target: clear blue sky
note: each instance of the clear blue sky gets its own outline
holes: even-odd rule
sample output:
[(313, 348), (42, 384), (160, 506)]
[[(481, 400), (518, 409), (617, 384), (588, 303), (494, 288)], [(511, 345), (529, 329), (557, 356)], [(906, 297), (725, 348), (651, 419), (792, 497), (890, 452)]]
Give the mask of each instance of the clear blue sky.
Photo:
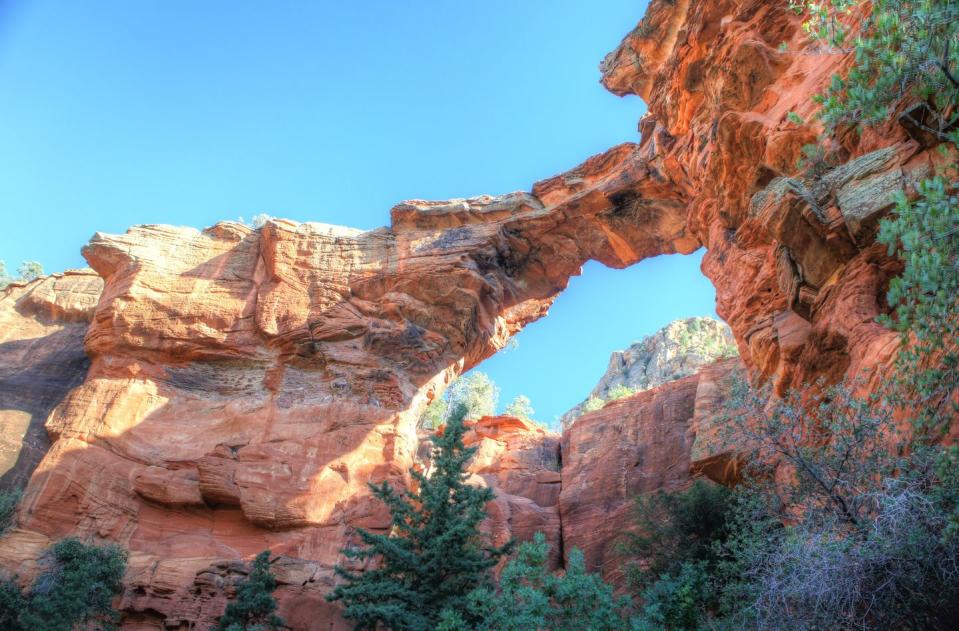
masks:
[[(121, 232), (134, 223), (164, 223), (205, 227), (219, 220), (260, 213), (367, 228), (385, 224), (391, 205), (406, 198), (446, 198), (521, 190), (619, 142), (634, 140), (643, 105), (637, 98), (618, 99), (599, 86), (597, 64), (643, 16), (643, 0), (462, 0), (369, 0), (365, 2), (203, 0), (15, 0), (0, 3), (0, 256), (13, 269), (24, 259), (39, 260), (49, 272), (84, 264), (78, 251), (95, 231)], [(558, 301), (552, 316), (522, 334), (520, 349), (482, 365), (502, 386), (505, 399), (525, 391), (547, 422), (579, 400), (603, 371), (608, 354), (675, 318), (712, 312), (714, 295), (699, 273), (697, 257), (654, 260), (620, 273), (591, 266)]]

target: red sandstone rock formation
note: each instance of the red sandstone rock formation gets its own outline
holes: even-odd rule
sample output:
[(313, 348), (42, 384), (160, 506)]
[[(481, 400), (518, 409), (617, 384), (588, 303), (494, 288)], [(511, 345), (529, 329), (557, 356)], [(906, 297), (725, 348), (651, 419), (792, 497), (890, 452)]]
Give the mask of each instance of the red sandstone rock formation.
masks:
[(738, 359), (730, 359), (705, 368), (701, 372), (610, 403), (600, 410), (584, 414), (564, 432), (562, 444), (562, 490), (560, 496), (560, 511), (565, 551), (576, 547), (582, 550), (588, 567), (601, 572), (607, 580), (620, 584), (622, 559), (616, 549), (622, 533), (635, 522), (630, 513), (638, 495), (659, 490), (679, 490), (690, 482), (695, 471), (725, 483), (730, 459), (724, 452), (716, 452), (717, 442), (709, 442), (722, 401), (716, 392), (741, 365)]
[(102, 280), (91, 270), (73, 270), (27, 283), (15, 283), (0, 291), (0, 450), (0, 483), (5, 487), (20, 487), (27, 481), (50, 444), (44, 426), (47, 416), (71, 389), (81, 383), (89, 363), (83, 349), (83, 338), (103, 285)]
[[(367, 494), (366, 481), (403, 482), (416, 453), (416, 413), (455, 374), (491, 356), (514, 332), (545, 314), (552, 300), (588, 258), (619, 268), (651, 256), (708, 247), (703, 269), (718, 288), (718, 312), (731, 324), (747, 367), (781, 386), (883, 368), (897, 346), (897, 337), (874, 322), (895, 264), (871, 241), (875, 221), (890, 208), (890, 191), (929, 171), (936, 158), (896, 123), (864, 135), (841, 138), (831, 168), (804, 175), (794, 167), (802, 145), (815, 139), (817, 130), (785, 119), (791, 109), (810, 119), (812, 94), (849, 59), (806, 54), (799, 20), (784, 3), (755, 0), (654, 0), (645, 19), (603, 63), (603, 83), (616, 94), (640, 94), (649, 104), (640, 144), (623, 144), (523, 193), (443, 202), (410, 201), (393, 208), (391, 226), (369, 232), (275, 220), (257, 231), (227, 222), (204, 231), (142, 225), (121, 236), (97, 235), (83, 253), (106, 285), (84, 342), (90, 371), (78, 351), (85, 318), (61, 314), (88, 312), (96, 281), (74, 291), (70, 275), (8, 290), (0, 303), (8, 329), (0, 367), (18, 366), (26, 356), (52, 384), (25, 403), (15, 401), (21, 372), (2, 367), (0, 390), (24, 426), (44, 420), (53, 444), (31, 477), (19, 516), (20, 528), (0, 540), (0, 564), (27, 575), (46, 541), (69, 534), (115, 540), (132, 550), (123, 603), (126, 629), (201, 629), (219, 614), (241, 560), (267, 548), (279, 556), (281, 612), (298, 630), (342, 627), (334, 609), (322, 601), (340, 550), (356, 526), (385, 529), (388, 516)], [(566, 438), (561, 507), (565, 545), (583, 545), (591, 563), (608, 567), (606, 534), (617, 530), (628, 493), (682, 483), (688, 474), (696, 414), (702, 377), (692, 377), (606, 408)], [(500, 487), (509, 510), (495, 508), (516, 535), (534, 521), (513, 519), (515, 504), (546, 521), (554, 481), (491, 466), (478, 474)]]
[[(844, 135), (821, 170), (810, 168), (803, 174), (796, 164), (804, 144), (816, 142), (817, 128), (788, 121), (789, 110), (811, 120), (816, 108), (810, 97), (852, 60), (849, 56), (814, 54), (800, 26), (800, 19), (781, 3), (735, 0), (681, 0), (677, 2), (653, 2), (643, 22), (603, 61), (603, 82), (614, 94), (640, 94), (648, 103), (649, 113), (641, 122), (644, 149), (668, 166), (667, 175), (688, 193), (689, 205), (688, 228), (708, 248), (702, 269), (717, 287), (718, 312), (734, 330), (746, 363), (761, 377), (773, 376), (781, 388), (823, 377), (832, 380), (886, 366), (898, 343), (897, 336), (874, 321), (885, 309), (885, 286), (897, 267), (873, 241), (876, 221), (892, 208), (892, 192), (925, 175), (938, 158), (896, 122), (859, 136), (851, 132)], [(784, 41), (789, 52), (779, 51)]]
[(497, 497), (487, 508), (489, 518), (485, 526), (495, 544), (502, 545), (512, 538), (518, 541), (531, 541), (535, 532), (543, 532), (550, 547), (551, 563), (556, 569), (561, 566), (562, 546), (559, 507), (561, 485), (560, 436), (544, 429), (532, 422), (508, 416), (482, 417), (475, 422), (463, 442), (468, 446), (474, 446), (478, 449), (468, 470), (479, 478), (476, 482), (493, 488)]

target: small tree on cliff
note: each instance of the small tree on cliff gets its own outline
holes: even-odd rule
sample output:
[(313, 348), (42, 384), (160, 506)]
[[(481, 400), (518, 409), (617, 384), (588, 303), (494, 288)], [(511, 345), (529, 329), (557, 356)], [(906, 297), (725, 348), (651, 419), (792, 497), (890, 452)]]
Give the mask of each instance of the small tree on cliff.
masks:
[(269, 567), (270, 551), (263, 551), (255, 559), (249, 577), (238, 587), (236, 600), (229, 603), (217, 626), (217, 631), (272, 631), (283, 627), (283, 620), (275, 614), (277, 604), (271, 593), (276, 589), (276, 580)]
[(485, 505), (495, 497), (490, 489), (471, 486), (466, 483), (466, 466), (476, 449), (463, 446), (465, 406), (460, 405), (453, 413), (445, 430), (435, 441), (432, 475), (428, 478), (415, 470), (410, 472), (419, 488), (398, 492), (386, 483), (370, 486), (373, 493), (390, 508), (392, 529), (388, 534), (375, 534), (362, 529), (357, 530), (364, 547), (343, 549), (346, 558), (361, 561), (374, 560), (374, 566), (359, 573), (338, 565), (335, 572), (345, 581), (328, 595), (329, 601), (343, 601), (345, 618), (355, 620), (357, 630), (372, 630), (382, 625), (396, 631), (432, 631), (438, 626), (443, 609), (467, 612), (467, 595), (475, 588), (489, 584), (491, 569), (512, 546), (490, 547), (482, 541), (479, 524), (485, 517)]

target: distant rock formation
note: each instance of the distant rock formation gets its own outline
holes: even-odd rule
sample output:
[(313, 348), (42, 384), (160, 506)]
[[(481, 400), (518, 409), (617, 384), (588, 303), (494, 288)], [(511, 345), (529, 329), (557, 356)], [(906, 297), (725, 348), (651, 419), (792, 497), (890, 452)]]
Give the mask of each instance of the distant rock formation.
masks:
[[(598, 407), (598, 403), (607, 403), (628, 391), (635, 393), (642, 392), (695, 373), (701, 368), (720, 359), (739, 355), (732, 332), (726, 324), (707, 316), (674, 321), (624, 350), (612, 353), (607, 369), (587, 398), (560, 417), (563, 428), (568, 427), (590, 407)], [(594, 403), (589, 405), (591, 398)]]

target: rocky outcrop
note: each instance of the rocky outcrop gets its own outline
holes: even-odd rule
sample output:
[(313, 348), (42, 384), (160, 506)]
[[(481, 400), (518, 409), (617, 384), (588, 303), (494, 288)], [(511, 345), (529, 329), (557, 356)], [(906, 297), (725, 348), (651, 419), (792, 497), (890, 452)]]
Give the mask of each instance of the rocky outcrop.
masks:
[(671, 381), (694, 374), (702, 367), (724, 357), (734, 356), (738, 354), (732, 333), (728, 326), (710, 317), (695, 317), (682, 320), (677, 320), (624, 350), (615, 352), (611, 355), (607, 369), (587, 398), (560, 417), (562, 426), (567, 427), (585, 412), (589, 399), (604, 403), (610, 401), (617, 390), (637, 392), (645, 391)]
[[(717, 287), (718, 312), (731, 326), (746, 366), (756, 378), (770, 378), (780, 387), (851, 375), (878, 379), (898, 345), (898, 336), (876, 323), (888, 280), (899, 268), (873, 240), (874, 224), (890, 207), (890, 192), (929, 172), (942, 157), (898, 125), (840, 137), (821, 165), (799, 170), (795, 162), (818, 129), (789, 121), (787, 111), (812, 119), (811, 95), (850, 59), (810, 54), (798, 19), (785, 4), (748, 0), (653, 0), (645, 19), (602, 64), (603, 83), (616, 94), (640, 94), (649, 104), (639, 145), (626, 142), (522, 193), (439, 202), (408, 201), (393, 208), (390, 227), (364, 232), (319, 224), (272, 220), (257, 231), (229, 221), (202, 231), (141, 225), (122, 235), (96, 235), (83, 253), (104, 284), (88, 330), (85, 323), (101, 281), (71, 274), (5, 290), (0, 306), (7, 329), (0, 364), (3, 421), (26, 429), (44, 421), (53, 443), (29, 479), (16, 530), (0, 539), (0, 563), (27, 576), (45, 542), (69, 534), (117, 541), (132, 551), (122, 604), (128, 629), (204, 629), (219, 613), (244, 560), (266, 548), (279, 557), (281, 613), (299, 629), (342, 628), (343, 622), (322, 598), (333, 582), (332, 568), (358, 526), (381, 531), (390, 525), (383, 508), (368, 495), (367, 481), (405, 484), (417, 450), (415, 418), (453, 376), (489, 357), (523, 326), (545, 315), (552, 301), (587, 259), (621, 268), (651, 256), (708, 248), (702, 269)], [(696, 442), (716, 425), (706, 414), (717, 397), (701, 389), (703, 378), (692, 375), (581, 417), (565, 440), (560, 505), (564, 546), (581, 545), (591, 563), (610, 571), (607, 540), (621, 525), (630, 494), (682, 484), (692, 467), (719, 478), (736, 474), (729, 459)], [(499, 512), (513, 534), (548, 523), (556, 476), (522, 457), (518, 463), (476, 471), (514, 501)], [(35, 461), (44, 445), (31, 441), (24, 462)]]
[(564, 432), (562, 444), (562, 491), (560, 495), (560, 509), (564, 547), (567, 551), (575, 547), (582, 550), (588, 567), (602, 572), (607, 580), (620, 584), (623, 578), (621, 568), (623, 561), (617, 550), (623, 532), (628, 531), (635, 521), (631, 514), (637, 496), (661, 490), (672, 491), (683, 489), (696, 474), (704, 474), (720, 483), (728, 481), (734, 457), (720, 450), (722, 442), (714, 440), (722, 422), (722, 394), (717, 392), (741, 366), (737, 358), (711, 365), (700, 372), (609, 403), (602, 409), (584, 414)]
[(688, 229), (707, 247), (702, 269), (717, 288), (717, 311), (732, 327), (745, 362), (758, 378), (773, 378), (780, 390), (820, 378), (834, 381), (845, 375), (878, 379), (898, 345), (898, 336), (876, 323), (876, 316), (886, 311), (885, 288), (897, 267), (873, 241), (875, 224), (892, 206), (892, 191), (906, 189), (943, 159), (896, 122), (858, 134), (851, 130), (823, 148), (822, 159), (797, 166), (805, 144), (817, 144), (818, 127), (793, 122), (787, 115), (790, 110), (811, 121), (817, 107), (810, 97), (853, 60), (848, 56), (814, 51), (800, 25), (801, 19), (781, 3), (734, 0), (653, 1), (644, 19), (602, 63), (603, 84), (616, 94), (636, 94), (648, 101), (649, 113), (641, 122), (644, 149), (668, 166), (668, 177), (681, 183), (689, 198)]
[(86, 373), (88, 361), (83, 349), (83, 338), (104, 283), (92, 270), (70, 270), (27, 283), (14, 283), (0, 290), (0, 436), (0, 484), (5, 488), (22, 487), (51, 445), (43, 425), (49, 414), (70, 390), (81, 383)]

